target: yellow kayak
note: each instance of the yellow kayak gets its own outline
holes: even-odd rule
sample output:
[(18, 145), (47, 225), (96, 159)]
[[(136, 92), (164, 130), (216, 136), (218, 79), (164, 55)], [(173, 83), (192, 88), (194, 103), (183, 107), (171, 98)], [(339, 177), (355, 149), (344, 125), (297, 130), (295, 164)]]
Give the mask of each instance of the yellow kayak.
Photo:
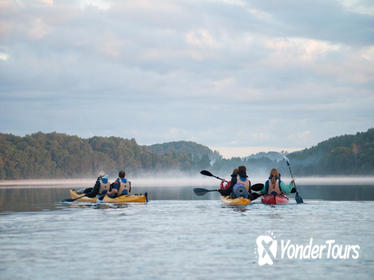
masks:
[(224, 196), (222, 197), (221, 198), (222, 202), (227, 205), (249, 205), (251, 202), (251, 200), (243, 197), (235, 198), (231, 198), (228, 196)]
[[(102, 201), (104, 202), (111, 203), (124, 203), (133, 202), (144, 203), (148, 201), (147, 197), (147, 193), (143, 195), (123, 195), (115, 198), (111, 198), (106, 195)], [(78, 197), (83, 196), (80, 198), (75, 201), (82, 202), (91, 202), (93, 203), (97, 201), (97, 198), (95, 197), (92, 198), (84, 196), (83, 195), (85, 194), (80, 194), (76, 193), (76, 191), (72, 189), (70, 189), (70, 194), (72, 199), (78, 198)]]
[(80, 202), (96, 202), (97, 199), (96, 196), (92, 198), (85, 196), (84, 197), (83, 195), (85, 194), (81, 194), (75, 193), (77, 192), (73, 189), (70, 189), (70, 194), (72, 199), (78, 198), (79, 196), (80, 198), (75, 201)]
[(116, 203), (125, 203), (134, 202), (143, 203), (147, 202), (147, 193), (144, 195), (123, 195), (118, 197), (112, 198), (111, 198), (107, 196), (104, 197), (103, 202)]

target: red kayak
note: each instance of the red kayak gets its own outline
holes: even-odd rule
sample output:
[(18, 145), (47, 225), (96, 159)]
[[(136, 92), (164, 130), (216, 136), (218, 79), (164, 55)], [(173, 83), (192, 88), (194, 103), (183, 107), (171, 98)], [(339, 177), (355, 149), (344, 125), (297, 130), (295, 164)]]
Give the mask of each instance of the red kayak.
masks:
[(287, 204), (289, 200), (289, 198), (284, 194), (279, 194), (275, 195), (271, 194), (265, 194), (262, 198), (262, 203), (267, 204)]

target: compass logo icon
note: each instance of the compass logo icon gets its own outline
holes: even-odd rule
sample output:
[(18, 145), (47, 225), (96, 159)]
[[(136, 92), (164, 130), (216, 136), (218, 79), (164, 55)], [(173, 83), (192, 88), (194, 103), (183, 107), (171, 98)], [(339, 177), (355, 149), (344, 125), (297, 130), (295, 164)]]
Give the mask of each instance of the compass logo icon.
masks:
[(256, 240), (258, 256), (258, 264), (261, 266), (268, 264), (268, 265), (272, 265), (277, 253), (277, 241), (273, 236), (267, 235), (259, 235)]

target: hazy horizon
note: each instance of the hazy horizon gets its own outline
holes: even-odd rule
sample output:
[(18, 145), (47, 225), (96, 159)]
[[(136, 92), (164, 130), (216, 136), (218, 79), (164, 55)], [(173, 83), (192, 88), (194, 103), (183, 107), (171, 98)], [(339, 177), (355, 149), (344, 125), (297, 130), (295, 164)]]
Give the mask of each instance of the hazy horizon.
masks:
[[(202, 187), (219, 187), (220, 181), (216, 179), (197, 175), (195, 176), (190, 176), (170, 178), (170, 176), (159, 176), (145, 177), (131, 177), (127, 178), (132, 182), (132, 186), (151, 187), (181, 187), (185, 186)], [(96, 178), (92, 177), (93, 178), (56, 179), (26, 179), (0, 180), (0, 189), (9, 188), (48, 188), (52, 187), (59, 188), (70, 188), (89, 187), (95, 185)], [(330, 176), (326, 176), (296, 177), (296, 181), (297, 185), (305, 186), (308, 185), (373, 185), (374, 180), (374, 176)], [(249, 178), (253, 184), (260, 183), (264, 183), (267, 179), (265, 175), (262, 177), (257, 176)], [(286, 176), (281, 179), (287, 183), (292, 179), (290, 177)], [(217, 174), (229, 180), (230, 179), (229, 174), (225, 175)], [(116, 177), (112, 177), (109, 181), (114, 181)]]

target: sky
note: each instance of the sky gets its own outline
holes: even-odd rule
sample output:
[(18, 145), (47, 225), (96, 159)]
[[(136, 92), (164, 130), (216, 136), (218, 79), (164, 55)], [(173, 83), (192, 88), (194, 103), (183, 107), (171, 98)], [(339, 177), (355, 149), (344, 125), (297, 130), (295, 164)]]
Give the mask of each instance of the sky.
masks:
[(0, 0), (0, 132), (18, 135), (55, 131), (85, 138), (95, 136), (116, 136), (135, 139), (141, 145), (183, 140), (194, 141), (218, 150), (225, 156), (242, 155), (263, 151), (297, 150), (312, 146), (330, 137), (364, 131), (374, 126), (374, 1), (344, 0), (335, 1), (327, 0), (244, 1), (240, 0), (117, 1), (95, 0), (70, 1), (44, 0)]

